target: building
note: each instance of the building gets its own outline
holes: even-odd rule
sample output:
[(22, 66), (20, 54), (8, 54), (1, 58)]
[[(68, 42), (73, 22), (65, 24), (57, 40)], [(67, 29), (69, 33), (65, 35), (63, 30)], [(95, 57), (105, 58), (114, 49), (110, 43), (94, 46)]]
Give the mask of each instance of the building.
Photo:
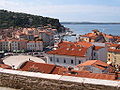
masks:
[(108, 42), (114, 42), (115, 41), (114, 36), (103, 33), (97, 30), (92, 30), (92, 33), (88, 33), (84, 35), (80, 35), (79, 39), (80, 41), (93, 42), (99, 42), (103, 43)]
[(48, 32), (44, 30), (45, 31), (40, 31), (39, 34), (39, 39), (41, 39), (42, 40), (45, 47), (48, 46), (50, 46), (54, 44), (54, 34), (50, 32)]
[(107, 59), (107, 48), (105, 47), (99, 46), (95, 46), (93, 50), (93, 59), (95, 60), (99, 60), (106, 61)]
[(60, 68), (59, 71), (58, 75), (59, 74), (60, 75), (71, 76), (78, 77), (89, 78), (98, 79), (111, 80), (117, 80), (119, 75), (117, 75), (114, 73), (106, 73), (108, 74), (104, 73), (92, 73), (88, 71), (84, 70), (80, 71), (81, 70), (75, 70), (71, 68), (72, 69), (68, 68)]
[(22, 40), (18, 40), (12, 39), (14, 40), (0, 40), (0, 50), (3, 51), (1, 50), (6, 51), (28, 51), (26, 50), (30, 51), (28, 50), (35, 51), (43, 51), (43, 42), (41, 41), (32, 41)]
[(41, 41), (30, 41), (28, 42), (27, 43), (27, 50), (30, 51), (43, 51), (43, 42)]
[(3, 51), (10, 51), (11, 47), (9, 46), (11, 46), (9, 41), (7, 40), (0, 40), (0, 50)]
[(120, 65), (120, 44), (109, 44), (108, 47), (107, 60), (108, 61), (109, 61), (114, 65), (118, 65), (116, 64)]
[(23, 50), (26, 51), (27, 49), (27, 42), (29, 41), (25, 40), (19, 40), (19, 50)]
[(10, 51), (15, 51), (19, 50), (19, 40), (9, 40), (10, 44)]
[(94, 73), (113, 73), (115, 69), (111, 66), (106, 63), (101, 61), (102, 60), (89, 60), (85, 62), (76, 66), (76, 69), (79, 70), (84, 70)]
[(57, 32), (57, 30), (56, 29), (48, 28), (23, 28), (23, 30), (14, 32), (13, 37), (20, 40), (26, 40), (35, 41), (36, 39), (39, 40), (43, 41), (43, 43), (44, 47), (53, 45), (54, 43), (54, 36)]
[(54, 50), (47, 52), (47, 63), (52, 64), (54, 64), (67, 67), (70, 66), (74, 67), (75, 66), (88, 60), (93, 58), (92, 55), (92, 51), (93, 45), (89, 43), (85, 42), (74, 42), (76, 43), (70, 42), (65, 41), (60, 43), (59, 43), (57, 48)]

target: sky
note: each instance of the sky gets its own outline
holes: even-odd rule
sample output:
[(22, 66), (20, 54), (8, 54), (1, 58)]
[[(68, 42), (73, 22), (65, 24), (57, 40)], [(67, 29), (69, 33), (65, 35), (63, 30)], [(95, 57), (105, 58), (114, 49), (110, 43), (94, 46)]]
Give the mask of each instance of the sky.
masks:
[(3, 9), (16, 12), (22, 12), (37, 15), (48, 17), (56, 18), (60, 20), (62, 22), (120, 22), (120, 0), (0, 0), (0, 9)]

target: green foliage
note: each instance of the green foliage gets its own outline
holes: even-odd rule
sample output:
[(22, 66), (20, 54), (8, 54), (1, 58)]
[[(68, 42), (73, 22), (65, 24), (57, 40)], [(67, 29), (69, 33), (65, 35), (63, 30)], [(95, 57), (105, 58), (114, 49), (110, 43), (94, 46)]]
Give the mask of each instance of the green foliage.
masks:
[(17, 13), (5, 10), (0, 10), (0, 28), (4, 28), (15, 27), (13, 28), (20, 27), (33, 27), (44, 26), (48, 24), (51, 24), (52, 26), (52, 28), (54, 28), (58, 30), (58, 32), (61, 32), (62, 31), (64, 27), (60, 24), (58, 19), (48, 18), (50, 17), (45, 17), (34, 15), (22, 13)]

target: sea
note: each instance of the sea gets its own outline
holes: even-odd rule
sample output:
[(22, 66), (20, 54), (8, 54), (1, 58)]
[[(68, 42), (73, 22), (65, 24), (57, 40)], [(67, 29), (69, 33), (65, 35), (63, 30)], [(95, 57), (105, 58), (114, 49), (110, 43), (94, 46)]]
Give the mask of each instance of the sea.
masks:
[[(118, 35), (120, 36), (120, 24), (63, 24), (63, 26), (64, 26), (71, 29), (72, 31), (78, 35), (82, 35), (88, 33), (89, 33), (93, 30), (96, 29), (102, 32), (107, 34)], [(75, 36), (71, 36), (70, 38), (70, 36), (66, 36), (65, 38), (64, 36), (64, 40), (71, 41), (75, 41), (76, 39), (76, 37)]]

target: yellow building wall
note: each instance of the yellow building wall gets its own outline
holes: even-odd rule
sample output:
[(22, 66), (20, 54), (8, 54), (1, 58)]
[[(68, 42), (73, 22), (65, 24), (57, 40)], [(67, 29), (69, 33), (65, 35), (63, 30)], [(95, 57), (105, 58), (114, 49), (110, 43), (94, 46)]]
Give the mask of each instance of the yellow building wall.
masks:
[(107, 57), (107, 61), (110, 61), (114, 63), (112, 64), (119, 64), (120, 66), (120, 53), (110, 52), (108, 52)]

